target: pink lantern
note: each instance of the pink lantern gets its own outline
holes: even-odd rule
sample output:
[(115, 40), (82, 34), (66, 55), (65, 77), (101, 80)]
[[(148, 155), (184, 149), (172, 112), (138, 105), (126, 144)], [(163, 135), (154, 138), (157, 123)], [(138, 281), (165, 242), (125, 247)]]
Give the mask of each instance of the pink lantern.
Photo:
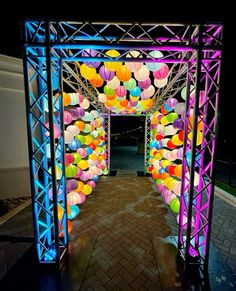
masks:
[(162, 79), (166, 78), (167, 77), (169, 72), (169, 68), (168, 65), (164, 64), (163, 65), (159, 70), (153, 72), (154, 77), (159, 80)]
[(177, 157), (180, 159), (182, 159), (183, 155), (183, 147), (182, 147), (178, 149), (177, 153)]
[[(53, 124), (54, 130), (54, 138), (59, 138), (60, 137), (60, 133), (59, 129), (55, 123)], [(49, 122), (45, 123), (45, 125), (49, 130), (49, 123), (47, 123)], [(44, 134), (47, 136), (49, 136), (50, 135), (48, 131)]]
[(149, 78), (145, 79), (147, 80), (142, 81), (138, 81), (138, 85), (140, 88), (144, 90), (148, 88), (151, 84), (151, 79)]
[(67, 111), (65, 109), (64, 114), (64, 124), (66, 124), (66, 125), (71, 123), (73, 119), (72, 118), (71, 114)]
[(119, 97), (124, 97), (126, 95), (127, 91), (124, 86), (119, 86), (115, 91), (116, 95)]
[(91, 186), (93, 188), (95, 188), (96, 184), (94, 181), (88, 181), (87, 184)]
[(86, 195), (84, 195), (84, 194), (80, 192), (78, 193), (80, 197), (80, 202), (78, 202), (78, 204), (82, 204), (86, 199)]
[(85, 148), (79, 148), (77, 151), (83, 159), (84, 158), (87, 156), (87, 152)]
[(172, 200), (176, 198), (176, 196), (172, 191), (168, 190), (168, 194), (166, 196), (165, 202), (169, 205)]
[(67, 166), (73, 163), (74, 162), (74, 158), (72, 154), (65, 154), (65, 165)]
[(178, 196), (180, 196), (181, 192), (181, 183), (182, 182), (176, 181), (173, 186), (173, 192)]
[(80, 197), (79, 193), (73, 191), (67, 194), (67, 204), (69, 205), (73, 205), (81, 203), (81, 195)]
[[(143, 64), (142, 62), (126, 62), (125, 64), (129, 69), (132, 72), (136, 72), (140, 70), (142, 68)], [(131, 51), (125, 56), (128, 58), (142, 58), (142, 54), (138, 51)]]
[(86, 171), (83, 171), (80, 176), (80, 180), (82, 181), (86, 181), (89, 180), (89, 176)]
[(141, 98), (145, 100), (153, 96), (155, 92), (155, 89), (153, 85), (151, 85), (141, 93)]

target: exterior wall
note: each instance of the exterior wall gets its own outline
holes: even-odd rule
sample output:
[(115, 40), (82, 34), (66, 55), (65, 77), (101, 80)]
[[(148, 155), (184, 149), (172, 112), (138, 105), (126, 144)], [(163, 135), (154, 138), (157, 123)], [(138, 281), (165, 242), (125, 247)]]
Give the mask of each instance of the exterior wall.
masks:
[(27, 132), (26, 124), (25, 101), (23, 75), (23, 67), (22, 60), (4, 55), (0, 55), (0, 134), (0, 199), (2, 199), (30, 195), (29, 169), (28, 162), (28, 155)]

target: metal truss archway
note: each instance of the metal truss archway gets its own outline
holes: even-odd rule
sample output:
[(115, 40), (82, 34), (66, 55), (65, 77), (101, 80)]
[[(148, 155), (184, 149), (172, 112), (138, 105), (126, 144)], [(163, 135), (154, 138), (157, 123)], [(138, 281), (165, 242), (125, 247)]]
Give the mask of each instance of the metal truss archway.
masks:
[[(172, 64), (170, 84), (164, 89), (159, 89), (155, 97), (155, 104), (146, 117), (146, 154), (149, 150), (149, 115), (159, 109), (164, 100), (174, 95), (187, 85), (186, 112), (180, 218), (180, 222), (178, 239), (179, 251), (185, 262), (185, 268), (193, 262), (207, 269), (209, 249), (211, 222), (214, 188), (214, 162), (218, 116), (219, 84), (222, 44), (222, 36), (223, 26), (219, 24), (178, 24), (112, 23), (31, 20), (25, 21), (23, 29), (24, 44), (24, 64), (30, 167), (34, 214), (35, 240), (39, 263), (58, 263), (67, 249), (68, 241), (65, 186), (63, 119), (62, 94), (62, 76), (67, 84), (76, 91), (82, 92), (92, 103), (95, 108), (106, 117), (107, 128), (109, 131), (110, 113), (96, 98), (97, 91), (88, 84), (82, 82), (76, 67), (76, 62), (88, 60), (113, 61), (127, 61), (126, 54), (135, 49), (141, 53), (143, 62), (163, 62)], [(204, 124), (203, 139), (200, 150), (196, 148), (197, 132), (197, 126), (200, 121)], [(59, 92), (58, 102), (53, 102), (52, 85), (52, 73), (57, 76)], [(87, 48), (97, 49), (100, 57), (84, 56), (83, 51)], [(111, 57), (104, 54), (107, 49), (117, 49), (121, 54), (117, 57)], [(148, 53), (155, 49), (164, 52), (163, 57), (157, 59)], [(54, 122), (60, 130), (60, 136), (55, 144), (54, 136)], [(58, 221), (58, 205), (64, 209), (64, 217)], [(191, 125), (187, 118), (190, 114), (190, 110), (194, 110), (194, 121)], [(191, 151), (191, 162), (189, 166), (186, 161), (186, 150)], [(190, 95), (190, 85), (195, 86), (195, 95)], [(199, 183), (194, 185), (194, 177), (199, 174)], [(183, 221), (183, 214), (187, 215), (187, 228)], [(51, 159), (47, 159), (46, 150), (49, 150)], [(138, 62), (138, 58), (130, 58), (129, 61)], [(45, 114), (46, 109), (49, 113), (47, 121)], [(192, 130), (191, 138), (188, 134)], [(109, 152), (107, 158), (109, 163)], [(146, 157), (146, 167), (148, 162)]]

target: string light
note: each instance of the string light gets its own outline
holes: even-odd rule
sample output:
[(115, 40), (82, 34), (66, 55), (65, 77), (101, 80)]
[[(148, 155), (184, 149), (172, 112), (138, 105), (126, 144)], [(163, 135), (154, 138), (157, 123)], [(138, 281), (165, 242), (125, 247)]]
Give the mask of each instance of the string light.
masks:
[(144, 127), (140, 126), (134, 129), (129, 130), (117, 133), (111, 134), (111, 136), (116, 136), (125, 135), (125, 134), (140, 130), (141, 129)]

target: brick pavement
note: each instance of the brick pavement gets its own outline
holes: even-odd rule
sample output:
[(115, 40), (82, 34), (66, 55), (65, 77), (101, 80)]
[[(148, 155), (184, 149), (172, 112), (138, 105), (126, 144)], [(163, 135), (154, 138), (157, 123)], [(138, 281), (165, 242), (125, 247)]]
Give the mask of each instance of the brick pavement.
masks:
[(136, 177), (132, 175), (126, 176), (103, 177), (100, 181), (92, 195), (81, 208), (80, 219), (74, 222), (74, 233), (97, 235), (97, 239), (93, 253), (82, 285), (81, 290), (161, 290), (158, 271), (155, 260), (152, 244), (152, 237), (157, 234), (163, 238), (171, 234), (171, 229), (167, 224), (165, 220), (165, 216), (168, 210), (163, 204), (161, 196), (153, 190), (153, 184), (148, 177)]
[[(99, 182), (94, 192), (81, 207), (81, 212), (78, 218), (73, 223), (74, 230), (71, 235), (71, 240), (76, 239), (79, 234), (85, 234), (96, 235), (97, 239), (95, 246), (82, 286), (82, 290), (160, 290), (160, 284), (158, 272), (155, 262), (152, 246), (152, 237), (157, 234), (163, 237), (170, 235), (177, 235), (178, 229), (175, 218), (168, 207), (164, 206), (161, 196), (155, 192), (151, 178), (120, 175), (116, 177), (102, 177)], [(31, 240), (33, 235), (31, 206), (29, 206), (0, 227), (0, 279), (32, 244)], [(236, 271), (236, 223), (235, 208), (218, 197), (214, 198), (214, 206), (211, 241), (221, 254), (223, 259)]]

